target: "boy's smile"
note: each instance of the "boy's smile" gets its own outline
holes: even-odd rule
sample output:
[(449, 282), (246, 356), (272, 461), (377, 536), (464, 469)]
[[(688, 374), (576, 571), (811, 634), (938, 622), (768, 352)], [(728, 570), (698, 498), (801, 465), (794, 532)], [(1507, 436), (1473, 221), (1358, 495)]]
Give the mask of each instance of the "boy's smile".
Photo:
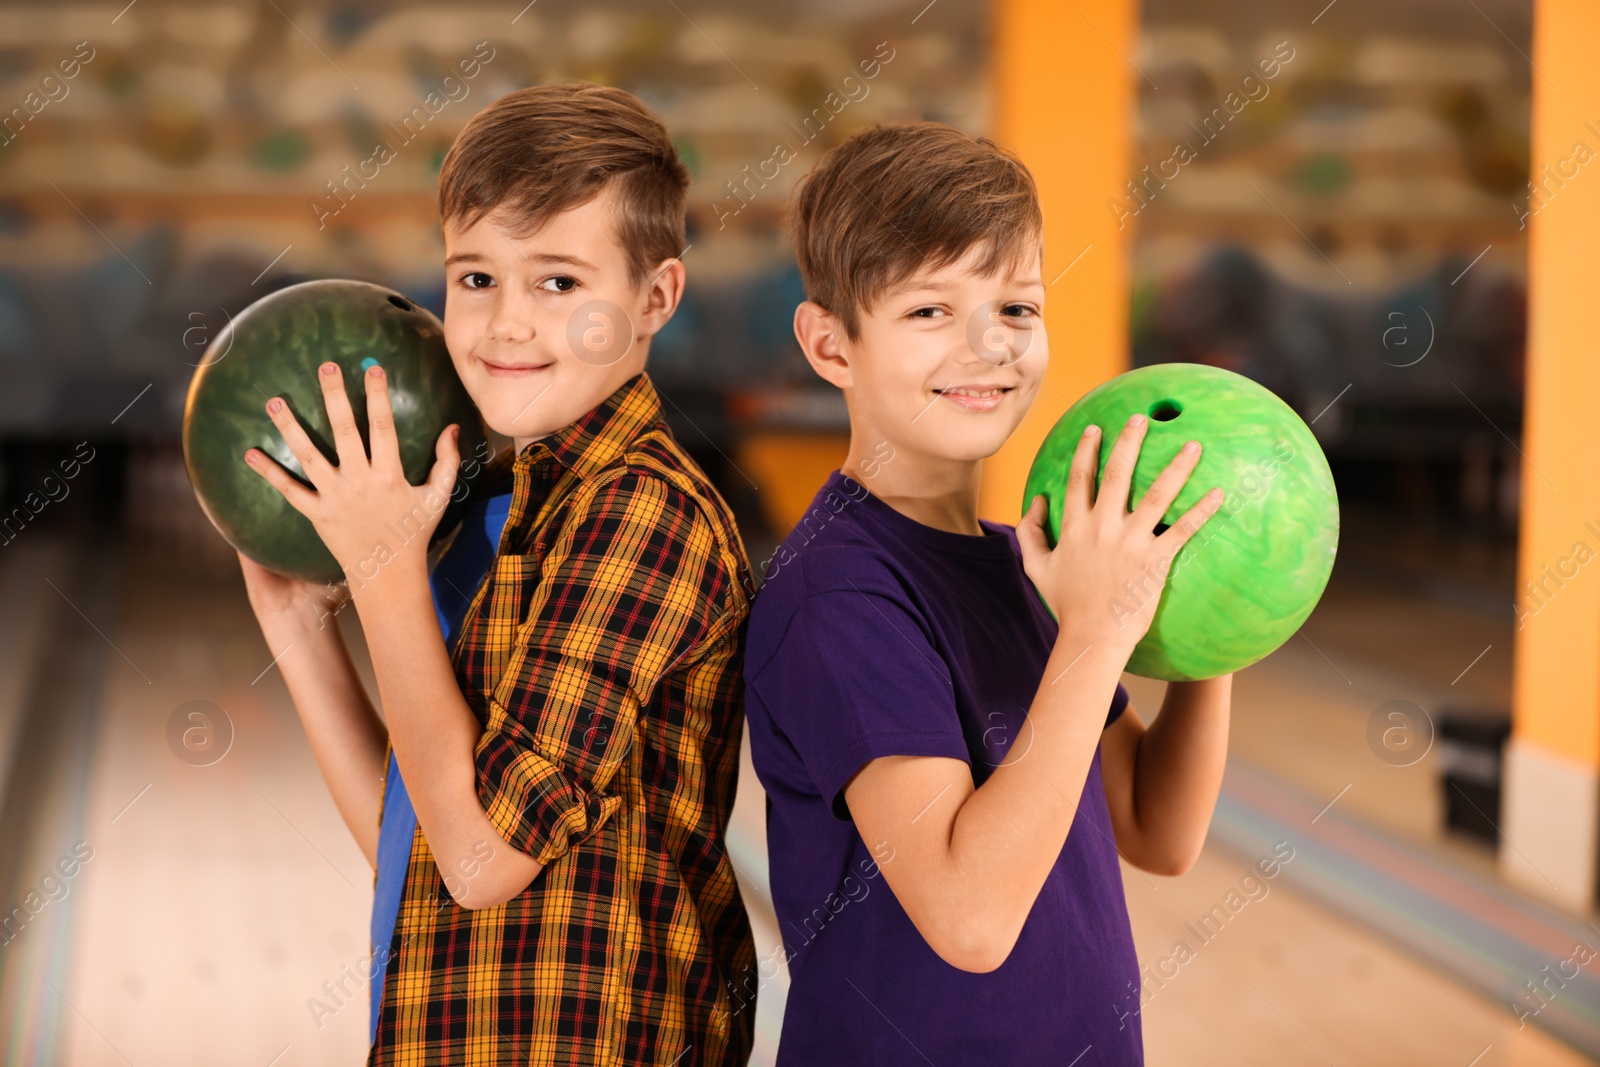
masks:
[(979, 385), (961, 385), (948, 387), (940, 392), (940, 396), (950, 400), (971, 411), (989, 411), (999, 406), (1004, 395), (1012, 390), (1011, 386), (989, 388)]
[(496, 362), (478, 357), (486, 372), (492, 377), (521, 378), (529, 377), (541, 370), (545, 370), (554, 365), (553, 361), (544, 363), (510, 364)]
[(677, 259), (668, 260), (638, 286), (630, 279), (628, 258), (617, 236), (616, 191), (609, 187), (591, 201), (561, 213), (535, 233), (517, 238), (513, 222), (502, 212), (492, 212), (464, 229), (455, 219), (445, 225), (447, 289), (444, 331), (455, 369), (490, 427), (513, 440), (519, 453), (529, 443), (578, 420), (644, 367), (650, 337), (669, 320), (683, 291), (684, 269)]

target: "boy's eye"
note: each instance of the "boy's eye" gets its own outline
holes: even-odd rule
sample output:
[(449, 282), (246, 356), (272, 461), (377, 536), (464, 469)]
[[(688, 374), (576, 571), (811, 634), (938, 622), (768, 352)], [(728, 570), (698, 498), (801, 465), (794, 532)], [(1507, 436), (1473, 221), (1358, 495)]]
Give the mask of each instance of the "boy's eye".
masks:
[(912, 317), (929, 318), (939, 316), (944, 314), (944, 309), (937, 307), (924, 307), (916, 309), (911, 313)]
[(493, 284), (493, 278), (484, 272), (469, 272), (462, 277), (462, 282), (468, 289), (477, 289), (486, 288)]
[(1012, 318), (1023, 318), (1031, 316), (1035, 314), (1034, 309), (1028, 305), (1022, 304), (1007, 304), (1002, 308), (1000, 312), (1003, 317)]
[(541, 283), (540, 287), (551, 291), (564, 293), (569, 292), (578, 285), (577, 280), (570, 276), (554, 276)]

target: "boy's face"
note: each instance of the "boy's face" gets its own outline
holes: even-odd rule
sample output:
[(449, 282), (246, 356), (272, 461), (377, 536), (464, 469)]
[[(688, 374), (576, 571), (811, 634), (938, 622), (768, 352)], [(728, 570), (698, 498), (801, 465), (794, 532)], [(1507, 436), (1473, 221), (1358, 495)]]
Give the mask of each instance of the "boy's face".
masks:
[(958, 261), (936, 271), (923, 269), (880, 297), (859, 319), (859, 337), (853, 341), (839, 334), (845, 380), (835, 380), (848, 394), (854, 431), (931, 458), (972, 462), (994, 454), (1022, 420), (1033, 400), (1049, 360), (1042, 315), (1044, 295), (1040, 254), (1035, 249), (1024, 258), (1025, 268), (1002, 267), (996, 276), (980, 276), (974, 266), (982, 257), (982, 247), (973, 247)]
[(679, 260), (670, 259), (639, 287), (630, 280), (627, 258), (617, 237), (615, 189), (609, 187), (588, 203), (562, 212), (529, 237), (512, 238), (506, 217), (493, 211), (464, 229), (455, 220), (444, 226), (447, 282), (444, 332), (456, 371), (491, 429), (512, 438), (519, 453), (527, 443), (570, 424), (588, 412), (643, 368), (650, 339), (670, 318), (681, 294), (684, 272)]

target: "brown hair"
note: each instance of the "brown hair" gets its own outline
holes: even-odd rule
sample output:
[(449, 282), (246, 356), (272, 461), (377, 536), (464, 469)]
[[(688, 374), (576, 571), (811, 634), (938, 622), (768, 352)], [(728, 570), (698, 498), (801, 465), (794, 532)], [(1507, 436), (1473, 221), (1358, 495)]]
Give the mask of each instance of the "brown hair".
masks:
[(1019, 262), (1042, 238), (1043, 223), (1034, 182), (1026, 167), (1014, 156), (985, 137), (974, 137), (942, 122), (867, 126), (827, 152), (813, 169), (799, 180), (790, 196), (788, 220), (807, 297), (837, 316), (851, 339), (858, 337), (860, 312), (869, 311), (877, 298), (924, 267), (937, 269), (961, 259), (975, 244), (987, 249), (977, 269), (987, 275)]
[(590, 202), (612, 182), (618, 183), (620, 214), (617, 236), (628, 257), (632, 284), (640, 285), (661, 261), (681, 254), (685, 247), (685, 213), (689, 177), (662, 122), (633, 95), (619, 88), (582, 82), (525, 87), (501, 97), (469, 120), (444, 157), (439, 180), (438, 201), (441, 224), (455, 221), (468, 228), (490, 212), (504, 208), (514, 221), (518, 238), (536, 231), (561, 212)]

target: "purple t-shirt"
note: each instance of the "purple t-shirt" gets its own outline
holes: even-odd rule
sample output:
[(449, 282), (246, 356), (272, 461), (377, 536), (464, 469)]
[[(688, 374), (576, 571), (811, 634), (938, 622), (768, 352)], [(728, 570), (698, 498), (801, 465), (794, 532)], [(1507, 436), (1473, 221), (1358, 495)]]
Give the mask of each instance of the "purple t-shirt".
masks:
[[(891, 892), (878, 864), (893, 862), (887, 844), (864, 842), (848, 815), (842, 789), (865, 762), (888, 755), (944, 756), (967, 761), (978, 786), (1003, 762), (1026, 758), (1025, 718), (1043, 676), (1057, 626), (1025, 575), (1013, 526), (982, 521), (984, 536), (945, 532), (903, 516), (852, 479), (834, 470), (800, 523), (762, 570), (766, 582), (753, 601), (745, 649), (746, 710), (755, 769), (766, 791), (771, 887), (792, 979), (777, 1056), (778, 1065), (1069, 1064), (1076, 1066), (1143, 1064), (1138, 968), (1096, 749), (1068, 838), (1004, 964), (988, 974), (967, 973), (944, 962), (925, 942)], [(1127, 705), (1127, 692), (1118, 683), (1109, 705), (1108, 727)]]

